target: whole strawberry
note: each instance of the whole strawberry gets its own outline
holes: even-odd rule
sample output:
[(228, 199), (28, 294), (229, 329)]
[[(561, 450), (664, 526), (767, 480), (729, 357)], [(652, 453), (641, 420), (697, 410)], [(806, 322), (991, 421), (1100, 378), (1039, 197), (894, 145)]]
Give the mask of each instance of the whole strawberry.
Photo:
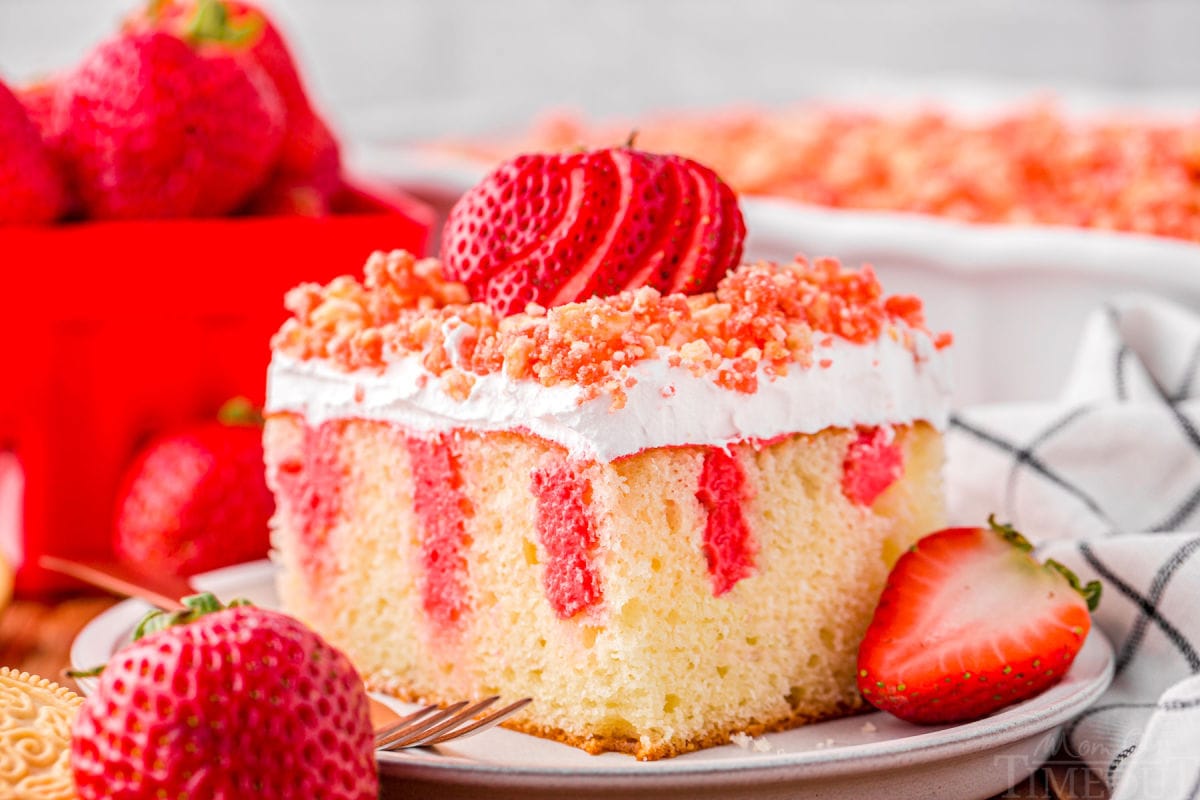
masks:
[(628, 146), (582, 152), (522, 155), (499, 166), (455, 203), (443, 232), (442, 254), (447, 276), (466, 285), (475, 300), (484, 301), (501, 315), (522, 312), (529, 302), (552, 306), (647, 285), (665, 292), (699, 293), (712, 290), (725, 273), (740, 261), (745, 226), (735, 195), (711, 170), (685, 158), (640, 152)]
[(264, 186), (254, 194), (250, 209), (259, 213), (295, 213), (314, 215), (329, 213), (331, 200), (341, 185), (341, 161), (339, 144), (324, 120), (313, 107), (294, 59), (279, 29), (261, 7), (239, 0), (154, 0), (126, 20), (126, 29), (135, 31), (162, 30), (184, 36), (195, 18), (206, 15), (221, 18), (230, 30), (238, 31), (239, 44), (267, 75), (281, 98), (284, 112), (284, 131), (277, 162)]
[(31, 120), (23, 104), (6, 85), (0, 82), (0, 223), (42, 223), (54, 221), (65, 211), (67, 198), (61, 174), (35, 123)]
[(189, 610), (150, 623), (161, 628), (117, 652), (100, 675), (97, 690), (83, 703), (72, 729), (71, 763), (80, 800), (157, 800), (164, 797), (215, 800), (323, 798), (330, 800), (373, 800), (379, 794), (368, 700), (361, 679), (347, 658), (304, 625), (287, 615), (243, 605), (223, 610), (210, 595), (186, 599)]
[(268, 522), (274, 510), (274, 499), (266, 485), (261, 428), (245, 407), (232, 404), (222, 411), (225, 421), (202, 424), (160, 436), (148, 444), (128, 470), (119, 489), (114, 522), (114, 550), (121, 559), (144, 570), (179, 575), (188, 575), (266, 556), (269, 549)]
[(71, 165), (74, 185), (88, 215), (98, 218), (142, 218), (226, 215), (243, 205), (275, 166), (283, 134), (284, 112), (277, 90), (258, 64), (237, 43), (238, 35), (216, 18), (196, 19), (186, 38), (159, 31), (122, 34), (98, 46), (65, 81), (63, 104), (67, 122), (66, 153)]
[(1096, 580), (1082, 587), (1074, 574), (1053, 560), (1040, 564), (1031, 556), (1032, 545), (1011, 527), (989, 520), (989, 528), (957, 528), (942, 530), (924, 537), (900, 558), (893, 569), (859, 651), (858, 686), (866, 701), (905, 720), (920, 723), (942, 723), (972, 720), (1040, 693), (1064, 677), (1090, 630), (1090, 612), (1098, 605), (1101, 587)]

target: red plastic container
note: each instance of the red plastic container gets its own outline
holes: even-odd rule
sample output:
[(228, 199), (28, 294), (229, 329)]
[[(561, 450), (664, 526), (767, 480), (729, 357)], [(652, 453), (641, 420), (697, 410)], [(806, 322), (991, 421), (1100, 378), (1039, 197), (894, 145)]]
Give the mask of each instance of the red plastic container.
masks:
[(423, 254), (432, 222), (431, 210), (406, 195), (348, 190), (339, 204), (339, 213), (326, 218), (287, 217), (83, 223), (44, 227), (0, 228), (0, 551), (19, 559), (18, 592), (44, 594), (68, 584), (35, 566), (44, 553), (79, 558), (109, 557), (113, 503), (119, 477), (138, 449), (156, 432), (197, 419), (211, 418), (224, 401), (239, 394), (263, 402), (270, 337), (286, 317), (282, 302), (285, 291), (303, 281), (324, 282), (340, 274), (358, 274), (371, 251), (401, 248)]

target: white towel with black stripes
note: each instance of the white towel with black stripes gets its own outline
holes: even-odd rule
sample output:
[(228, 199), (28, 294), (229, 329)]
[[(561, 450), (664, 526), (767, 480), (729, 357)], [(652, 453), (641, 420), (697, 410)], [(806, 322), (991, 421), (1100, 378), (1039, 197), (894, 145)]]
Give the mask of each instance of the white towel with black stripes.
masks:
[(992, 512), (1012, 523), (1039, 545), (1039, 553), (1060, 559), (1086, 580), (1100, 578), (1105, 592), (1094, 620), (1116, 652), (1114, 682), (1097, 703), (1067, 727), (1067, 746), (1110, 784), (1114, 799), (1200, 800), (1200, 532), (1200, 316), (1162, 299), (1142, 294), (1119, 297), (1090, 318), (1062, 398), (1052, 403), (1001, 404), (968, 408), (955, 414), (947, 437), (950, 519), (959, 524), (978, 524)]

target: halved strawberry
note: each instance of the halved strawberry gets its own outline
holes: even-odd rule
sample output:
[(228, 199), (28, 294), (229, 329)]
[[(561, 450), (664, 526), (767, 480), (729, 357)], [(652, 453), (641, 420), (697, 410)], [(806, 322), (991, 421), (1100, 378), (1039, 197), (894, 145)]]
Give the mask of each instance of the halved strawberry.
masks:
[(503, 164), (462, 197), (452, 210), (443, 235), (442, 254), (447, 276), (466, 284), (474, 299), (485, 301), (500, 314), (520, 313), (530, 301), (552, 306), (649, 284), (666, 291), (708, 292), (740, 257), (744, 226), (733, 195), (714, 173), (694, 162), (621, 147), (559, 155), (525, 155)]
[(1064, 677), (1090, 630), (1090, 612), (1098, 603), (1102, 586), (1095, 580), (1082, 587), (1076, 575), (1052, 559), (1043, 565), (1031, 556), (1032, 545), (1018, 532), (989, 518), (989, 528), (951, 528), (927, 535), (900, 558), (893, 569), (859, 651), (858, 687), (868, 702), (903, 719), (921, 724), (973, 720), (1043, 691)]

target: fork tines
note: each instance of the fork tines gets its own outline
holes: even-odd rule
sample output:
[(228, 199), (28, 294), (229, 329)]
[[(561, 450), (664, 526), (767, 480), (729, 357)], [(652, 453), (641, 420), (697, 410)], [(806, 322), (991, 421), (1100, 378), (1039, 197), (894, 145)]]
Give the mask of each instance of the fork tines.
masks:
[(441, 709), (436, 705), (429, 705), (403, 717), (388, 727), (377, 732), (375, 736), (375, 749), (388, 751), (413, 747), (434, 745), (483, 731), (507, 719), (530, 703), (532, 698), (525, 698), (476, 719), (475, 717), (488, 709), (500, 699), (493, 695), (474, 704), (462, 701)]

